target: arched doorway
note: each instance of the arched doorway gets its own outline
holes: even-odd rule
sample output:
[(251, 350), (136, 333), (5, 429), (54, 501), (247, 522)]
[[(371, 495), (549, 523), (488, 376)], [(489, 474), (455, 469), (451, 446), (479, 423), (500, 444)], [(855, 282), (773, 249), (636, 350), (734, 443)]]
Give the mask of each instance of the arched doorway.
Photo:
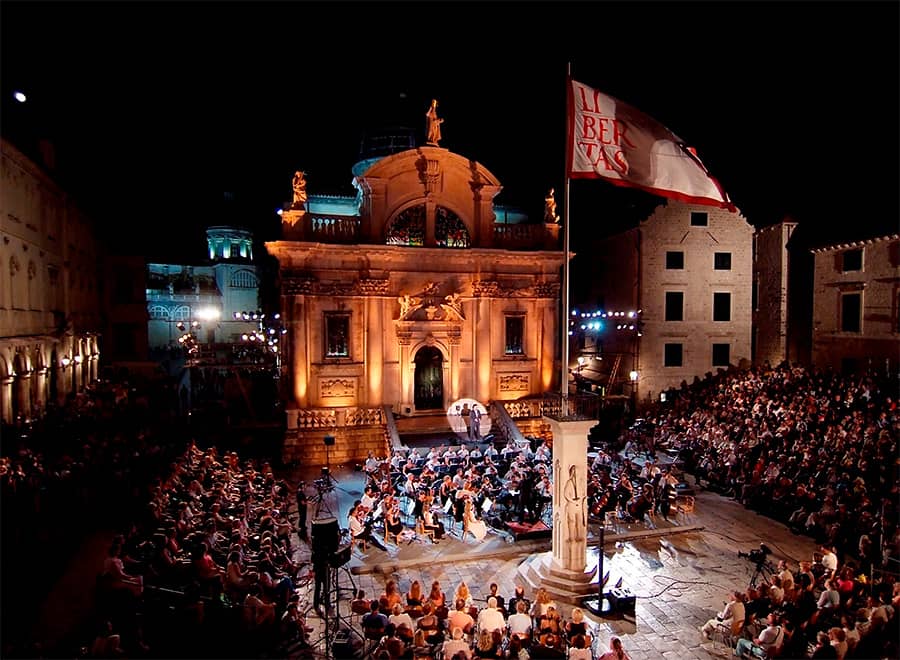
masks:
[(442, 365), (443, 357), (440, 351), (432, 346), (425, 346), (416, 353), (415, 360), (414, 395), (414, 403), (417, 410), (424, 410), (443, 409), (443, 389), (442, 385), (443, 371)]

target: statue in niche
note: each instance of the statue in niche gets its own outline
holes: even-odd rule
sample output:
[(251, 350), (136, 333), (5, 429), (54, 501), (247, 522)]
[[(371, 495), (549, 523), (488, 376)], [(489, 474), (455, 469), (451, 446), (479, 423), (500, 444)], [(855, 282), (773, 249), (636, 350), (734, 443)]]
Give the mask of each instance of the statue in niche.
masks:
[(308, 197), (306, 190), (306, 186), (305, 173), (302, 171), (296, 171), (292, 179), (293, 197), (291, 208), (294, 209), (305, 210)]

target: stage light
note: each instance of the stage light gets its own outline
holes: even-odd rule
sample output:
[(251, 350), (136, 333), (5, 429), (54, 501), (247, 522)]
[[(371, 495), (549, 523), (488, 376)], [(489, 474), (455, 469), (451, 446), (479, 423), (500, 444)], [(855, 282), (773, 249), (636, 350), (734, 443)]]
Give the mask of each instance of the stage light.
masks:
[(26, 95), (22, 92), (17, 90), (13, 94), (14, 99), (20, 103), (24, 103), (28, 100), (27, 99)]

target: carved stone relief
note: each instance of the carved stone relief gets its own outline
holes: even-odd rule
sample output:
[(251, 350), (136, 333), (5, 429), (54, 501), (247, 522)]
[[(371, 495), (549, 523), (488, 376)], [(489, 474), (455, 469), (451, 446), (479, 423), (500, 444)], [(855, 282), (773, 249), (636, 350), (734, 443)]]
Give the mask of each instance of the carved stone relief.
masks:
[(509, 374), (499, 376), (498, 385), (499, 392), (529, 392), (529, 374), (522, 374)]
[(338, 397), (344, 398), (356, 396), (357, 383), (355, 378), (322, 378), (320, 381), (320, 393), (323, 398)]

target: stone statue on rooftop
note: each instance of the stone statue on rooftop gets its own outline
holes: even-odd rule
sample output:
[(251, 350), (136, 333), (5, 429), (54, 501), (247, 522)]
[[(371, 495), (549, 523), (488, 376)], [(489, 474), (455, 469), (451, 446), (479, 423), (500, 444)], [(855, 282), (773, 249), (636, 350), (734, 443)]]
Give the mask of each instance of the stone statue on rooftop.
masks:
[(437, 107), (438, 103), (436, 99), (433, 99), (429, 108), (426, 114), (427, 122), (426, 143), (437, 147), (441, 138), (441, 124), (445, 121), (437, 116)]
[(293, 197), (291, 209), (304, 210), (306, 209), (307, 196), (306, 187), (305, 172), (297, 170), (294, 174), (292, 181)]

